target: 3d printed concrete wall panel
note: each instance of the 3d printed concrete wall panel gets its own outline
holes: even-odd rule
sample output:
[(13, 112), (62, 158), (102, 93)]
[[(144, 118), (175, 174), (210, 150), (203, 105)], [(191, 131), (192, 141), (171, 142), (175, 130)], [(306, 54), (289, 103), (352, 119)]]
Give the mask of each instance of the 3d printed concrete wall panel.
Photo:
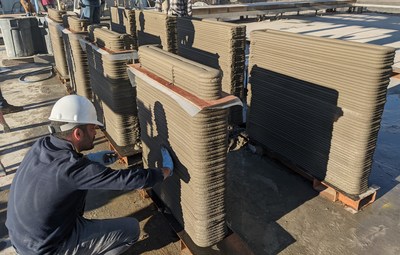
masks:
[(75, 70), (73, 58), (70, 41), (69, 38), (69, 34), (71, 33), (68, 29), (64, 28), (61, 32), (62, 33), (62, 37), (64, 48), (66, 64), (67, 64), (67, 68), (69, 76), (68, 77), (70, 80), (70, 84), (69, 84), (72, 90), (72, 91), (76, 92), (77, 91), (75, 77), (75, 75), (74, 68)]
[(112, 31), (105, 28), (94, 28), (93, 33), (95, 40), (94, 42), (101, 48), (105, 48), (108, 50), (112, 51), (116, 51), (131, 50), (136, 48), (136, 43), (133, 38), (133, 37), (127, 34), (121, 34), (117, 32)]
[(248, 103), (250, 107), (247, 126), (250, 137), (309, 172), (320, 180), (324, 180), (349, 195), (359, 195), (368, 189), (368, 180), (385, 100), (394, 54), (393, 48), (296, 34), (278, 31), (268, 30), (252, 32), (251, 37), (249, 72), (250, 76)]
[[(193, 94), (195, 94), (199, 97), (205, 100), (211, 100), (221, 98), (221, 75), (220, 71), (187, 59), (185, 59), (174, 54), (166, 52), (153, 46), (141, 46), (140, 49), (139, 60), (141, 64), (162, 78), (167, 80)], [(160, 53), (169, 57), (162, 60), (159, 59)]]
[[(139, 141), (139, 124), (137, 116), (136, 95), (136, 90), (131, 86), (126, 69), (128, 64), (133, 63), (134, 56), (136, 51), (126, 49), (131, 47), (131, 41), (125, 40), (125, 36), (106, 29), (90, 27), (87, 29), (92, 30), (95, 42), (100, 42), (101, 46), (109, 46), (112, 50), (107, 47), (103, 49), (91, 42), (80, 40), (80, 42), (85, 44), (90, 75), (90, 84), (95, 95), (102, 103), (106, 132), (114, 145), (131, 148), (131, 151), (125, 150), (128, 155), (132, 155), (138, 150), (137, 145)], [(122, 51), (114, 51), (117, 49), (125, 49)]]
[(58, 10), (53, 8), (49, 8), (48, 11), (48, 17), (53, 21), (57, 23), (62, 23), (63, 21), (63, 20), (62, 16), (66, 14), (67, 14), (67, 12), (62, 10)]
[(68, 78), (69, 75), (67, 63), (64, 42), (62, 38), (62, 31), (64, 28), (62, 24), (52, 21), (49, 15), (48, 24), (49, 30), (52, 48), (53, 48), (53, 52), (55, 61), (55, 66), (59, 74), (64, 78)]
[[(88, 21), (74, 16), (70, 16), (66, 19), (68, 20), (69, 29), (64, 29), (63, 33), (67, 36), (70, 50), (71, 60), (73, 64), (71, 68), (69, 64), (68, 64), (70, 76), (70, 80), (73, 88), (77, 94), (92, 99), (92, 91), (90, 85), (90, 79), (87, 56), (84, 46), (80, 43), (80, 39), (84, 39), (88, 35), (87, 31)], [(66, 45), (67, 47), (66, 41), (64, 41)]]
[(80, 43), (80, 39), (83, 39), (88, 34), (84, 32), (75, 33), (68, 29), (64, 29), (63, 32), (68, 38), (69, 46), (71, 53), (72, 68), (69, 65), (70, 79), (71, 83), (74, 90), (78, 95), (84, 96), (92, 100), (92, 93), (90, 85), (90, 78), (87, 58), (87, 54)]
[(125, 33), (129, 35), (133, 38), (135, 44), (133, 49), (137, 49), (137, 35), (136, 28), (135, 11), (133, 10), (128, 9), (120, 7), (110, 7), (111, 21), (111, 30), (120, 33)]
[[(200, 246), (209, 246), (222, 239), (226, 235), (224, 198), (225, 184), (226, 148), (227, 141), (226, 136), (226, 110), (218, 110), (211, 116), (207, 112), (199, 114), (195, 118), (191, 118), (177, 103), (150, 86), (136, 78), (139, 106), (139, 118), (141, 123), (142, 135), (143, 156), (149, 167), (155, 167), (155, 151), (159, 150), (160, 144), (168, 144), (172, 149), (177, 160), (175, 175), (160, 186), (154, 189), (170, 210), (196, 244)], [(146, 125), (150, 125), (153, 132), (148, 133), (144, 131)], [(214, 145), (209, 145), (209, 141), (213, 141)]]
[(69, 25), (69, 30), (73, 32), (74, 33), (84, 32), (87, 33), (87, 28), (89, 25), (89, 20), (85, 19), (80, 19), (79, 17), (75, 16), (69, 16), (68, 18), (67, 16), (68, 27)]
[[(225, 188), (226, 172), (228, 107), (220, 109), (214, 108), (206, 108), (194, 113), (180, 101), (192, 104), (197, 101), (206, 102), (214, 102), (226, 97), (221, 91), (221, 75), (220, 71), (165, 51), (153, 46), (140, 46), (139, 51), (139, 60), (142, 68), (150, 72), (153, 78), (145, 79), (136, 74), (133, 79), (137, 89), (138, 108), (141, 131), (141, 138), (143, 149), (143, 162), (146, 167), (156, 167), (161, 165), (160, 145), (163, 144), (169, 147), (175, 159), (175, 170), (173, 176), (154, 189), (158, 195), (171, 211), (174, 216), (182, 225), (187, 233), (198, 246), (204, 247), (213, 245), (224, 238), (227, 232), (225, 221)], [(177, 91), (186, 96), (177, 99)], [(160, 80), (164, 82), (165, 86), (156, 86)], [(159, 65), (153, 64), (157, 58)], [(230, 96), (239, 101), (236, 97)]]
[[(186, 18), (179, 18), (177, 21), (178, 43), (178, 54), (214, 68), (221, 69), (224, 74), (223, 86), (223, 91), (233, 94), (237, 96), (242, 96), (244, 68), (245, 54), (244, 56), (245, 40), (245, 26), (232, 24), (228, 23), (203, 20), (198, 20)], [(201, 60), (197, 61), (198, 57)]]
[(144, 45), (153, 44), (159, 45), (165, 50), (174, 53), (178, 52), (177, 51), (176, 16), (169, 16), (166, 14), (160, 12), (156, 12), (152, 10), (136, 10), (135, 13), (137, 34), (138, 44), (140, 46)]
[[(221, 70), (223, 74), (222, 81), (222, 91), (232, 94), (243, 99), (244, 76), (245, 58), (245, 41), (246, 33), (245, 26), (222, 22), (206, 20), (202, 20), (187, 18), (177, 18), (177, 25), (178, 49), (178, 54), (184, 57), (214, 68)], [(234, 124), (238, 124), (242, 123), (242, 108), (231, 108), (230, 123)]]

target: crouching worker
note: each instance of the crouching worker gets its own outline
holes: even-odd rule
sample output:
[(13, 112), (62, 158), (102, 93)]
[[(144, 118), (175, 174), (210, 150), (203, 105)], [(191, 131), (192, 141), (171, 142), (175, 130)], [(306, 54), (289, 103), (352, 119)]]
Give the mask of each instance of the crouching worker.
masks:
[(88, 220), (83, 217), (85, 201), (88, 190), (129, 190), (150, 187), (162, 181), (173, 173), (173, 162), (167, 150), (162, 147), (161, 154), (163, 159), (162, 168), (158, 169), (136, 169), (114, 170), (104, 165), (115, 162), (114, 158), (109, 156), (110, 151), (102, 151), (85, 156), (80, 152), (92, 149), (96, 133), (96, 126), (103, 126), (98, 120), (94, 106), (89, 100), (84, 97), (75, 95), (68, 95), (57, 101), (52, 110), (49, 118), (52, 122), (50, 127), (51, 135), (39, 139), (28, 152), (18, 168), (12, 183), (9, 196), (6, 225), (8, 229), (11, 242), (19, 254), (120, 254), (125, 251), (138, 240), (140, 231), (138, 221), (130, 217), (100, 220)]

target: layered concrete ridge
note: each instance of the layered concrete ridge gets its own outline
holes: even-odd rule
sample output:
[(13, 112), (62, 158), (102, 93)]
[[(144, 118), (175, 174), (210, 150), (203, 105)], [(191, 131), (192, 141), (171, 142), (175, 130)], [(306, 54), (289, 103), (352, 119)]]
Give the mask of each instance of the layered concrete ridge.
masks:
[[(126, 65), (133, 62), (134, 55), (134, 51), (128, 51), (110, 53), (109, 51), (102, 49), (90, 42), (81, 40), (86, 44), (86, 50), (90, 75), (90, 83), (93, 91), (101, 101), (102, 103), (106, 131), (115, 144), (119, 146), (131, 146), (137, 144), (139, 137), (139, 124), (137, 116), (136, 97), (136, 90), (131, 86), (126, 69)], [(113, 33), (110, 33), (111, 37), (115, 37)]]
[(296, 34), (271, 30), (256, 31), (251, 34), (250, 59), (250, 87), (248, 129), (249, 136), (307, 171), (320, 180), (324, 180), (347, 194), (356, 196), (368, 190), (368, 179), (371, 169), (372, 157), (374, 152), (388, 85), (394, 56), (394, 48)]
[(75, 16), (68, 16), (67, 18), (69, 27), (68, 27), (73, 33), (83, 32), (87, 33), (87, 28), (89, 24), (89, 21), (86, 19), (80, 19), (79, 17)]
[(109, 30), (109, 29), (101, 27), (96, 27), (93, 29), (89, 29), (89, 32), (93, 34), (92, 38), (94, 38), (94, 42), (101, 48), (105, 48), (110, 51), (117, 51), (132, 50), (136, 48), (136, 43), (134, 39), (131, 35), (125, 34), (121, 34), (117, 32)]
[(60, 23), (64, 22), (63, 21), (63, 20), (62, 16), (67, 13), (66, 11), (54, 9), (52, 8), (48, 8), (48, 17), (55, 22)]
[[(87, 30), (87, 24), (86, 20), (83, 20), (73, 16), (69, 16), (68, 19), (69, 29), (64, 29), (63, 33), (68, 39), (65, 43), (67, 47), (67, 41), (70, 46), (65, 49), (69, 48), (70, 52), (69, 54), (72, 65), (67, 61), (70, 73), (71, 82), (76, 93), (86, 97), (92, 100), (92, 92), (90, 84), (90, 79), (87, 55), (83, 45), (79, 41), (84, 38), (88, 35)], [(82, 31), (84, 32), (77, 32)]]
[[(76, 86), (75, 79), (74, 75), (75, 75), (74, 71), (75, 67), (74, 66), (72, 54), (71, 47), (68, 34), (71, 33), (67, 28), (62, 29), (62, 37), (64, 45), (65, 57), (69, 75), (70, 83), (70, 87), (74, 90), (72, 91), (76, 91)], [(67, 18), (66, 20), (64, 15), (63, 27), (68, 27), (69, 27)]]
[[(141, 138), (143, 150), (143, 161), (146, 167), (155, 167), (160, 166), (160, 145), (164, 144), (169, 147), (174, 157), (175, 166), (174, 175), (154, 189), (175, 217), (182, 225), (187, 233), (198, 246), (205, 247), (210, 246), (220, 241), (225, 237), (227, 230), (225, 223), (225, 189), (227, 145), (227, 127), (228, 103), (225, 102), (226, 107), (207, 107), (194, 111), (190, 108), (224, 99), (226, 94), (218, 96), (215, 91), (220, 91), (220, 70), (210, 68), (167, 52), (154, 46), (141, 46), (139, 50), (139, 58), (143, 74), (131, 67), (128, 69), (134, 73), (134, 83), (137, 89), (138, 110), (141, 129)], [(204, 96), (215, 100), (205, 101), (200, 98)], [(154, 65), (154, 59), (158, 59), (158, 65)], [(228, 96), (240, 102), (239, 98)], [(220, 106), (224, 104), (214, 103)]]
[[(48, 27), (50, 35), (51, 43), (53, 51), (55, 61), (55, 65), (57, 70), (59, 74), (65, 78), (67, 78), (69, 75), (66, 57), (66, 55), (64, 43), (62, 36), (62, 31), (65, 27), (61, 25), (61, 23), (56, 22), (51, 19), (47, 19), (48, 23)], [(62, 22), (62, 18), (61, 21), (59, 22)]]
[(120, 33), (125, 33), (131, 35), (135, 44), (133, 49), (137, 49), (137, 37), (136, 30), (135, 11), (133, 10), (120, 7), (110, 7), (111, 19), (111, 30)]
[(221, 98), (221, 73), (220, 71), (187, 59), (172, 53), (167, 52), (154, 46), (141, 46), (139, 53), (139, 60), (142, 65), (153, 72), (153, 73), (166, 80), (200, 98), (206, 100), (213, 100)]
[[(220, 70), (223, 72), (222, 85), (222, 90), (243, 99), (244, 74), (245, 62), (245, 47), (246, 27), (243, 25), (239, 25), (223, 22), (204, 20), (200, 20), (188, 18), (177, 18), (178, 52), (181, 56)], [(233, 123), (242, 123), (242, 109), (239, 107), (232, 109), (231, 119)]]
[(175, 53), (177, 52), (176, 23), (176, 17), (152, 10), (136, 10), (135, 16), (136, 20), (137, 37), (139, 46), (151, 44), (161, 45), (163, 49), (170, 52)]

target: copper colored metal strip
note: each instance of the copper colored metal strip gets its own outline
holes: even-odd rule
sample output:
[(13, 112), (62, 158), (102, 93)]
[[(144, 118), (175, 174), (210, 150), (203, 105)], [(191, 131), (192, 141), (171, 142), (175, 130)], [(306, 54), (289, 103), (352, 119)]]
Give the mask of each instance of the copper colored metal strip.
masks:
[(231, 101), (236, 99), (236, 97), (232, 95), (223, 92), (223, 95), (221, 99), (207, 101), (203, 100), (192, 94), (182, 89), (163, 79), (152, 73), (144, 68), (139, 65), (141, 64), (130, 64), (132, 65), (127, 65), (145, 74), (152, 79), (156, 81), (160, 84), (164, 86), (178, 94), (187, 99), (198, 106), (200, 109), (204, 109), (216, 106), (225, 104)]

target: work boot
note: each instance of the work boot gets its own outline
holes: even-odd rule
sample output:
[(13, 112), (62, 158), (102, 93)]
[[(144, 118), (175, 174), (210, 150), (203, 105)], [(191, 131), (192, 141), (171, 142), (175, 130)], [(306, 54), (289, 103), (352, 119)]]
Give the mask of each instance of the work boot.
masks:
[(0, 111), (5, 115), (6, 114), (19, 112), (23, 110), (24, 108), (21, 106), (16, 106), (8, 104), (8, 105), (1, 108), (0, 107)]

